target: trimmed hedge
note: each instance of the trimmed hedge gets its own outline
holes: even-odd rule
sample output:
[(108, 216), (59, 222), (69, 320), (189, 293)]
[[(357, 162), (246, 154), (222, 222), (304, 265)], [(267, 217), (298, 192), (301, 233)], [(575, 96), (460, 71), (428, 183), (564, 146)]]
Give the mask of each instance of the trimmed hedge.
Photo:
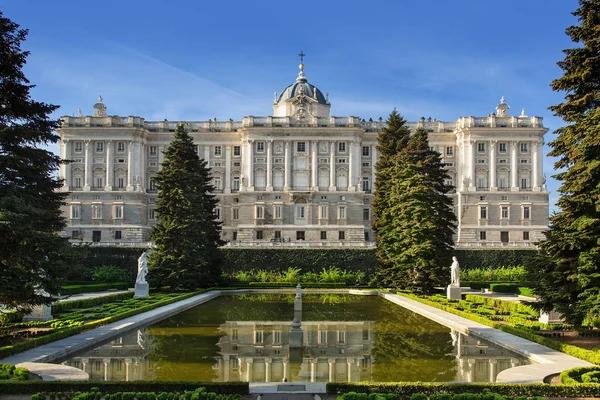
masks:
[(481, 289), (490, 289), (490, 285), (493, 284), (516, 284), (516, 282), (491, 281), (462, 281), (462, 279), (460, 283), (462, 287), (469, 287), (472, 289), (480, 290)]
[[(248, 286), (253, 288), (262, 287), (278, 287), (285, 288), (289, 287), (294, 288), (296, 287), (298, 283), (290, 282), (249, 282)], [(300, 282), (301, 288), (346, 288), (351, 286), (344, 283), (304, 283)]]
[(117, 282), (115, 283), (103, 283), (83, 285), (72, 285), (62, 286), (60, 293), (62, 295), (71, 295), (85, 293), (96, 292), (100, 292), (105, 291), (110, 289), (125, 290), (129, 289), (133, 285), (130, 283)]
[[(600, 364), (600, 353), (596, 351), (584, 349), (576, 346), (563, 343), (539, 335), (533, 331), (514, 327), (491, 320), (482, 316), (464, 311), (458, 310), (452, 307), (448, 307), (430, 300), (424, 299), (414, 295), (398, 292), (397, 294), (425, 304), (448, 312), (483, 324), (491, 327), (523, 338), (551, 348), (589, 362), (595, 364)], [(488, 299), (493, 300), (499, 301), (496, 299)]]
[(0, 359), (21, 352), (58, 340), (110, 323), (166, 305), (203, 293), (212, 289), (205, 289), (194, 292), (185, 294), (139, 308), (133, 309), (105, 318), (87, 323), (82, 326), (75, 326), (70, 328), (62, 329), (59, 331), (8, 346), (0, 347)]
[(584, 382), (584, 375), (590, 376), (589, 374), (593, 373), (597, 374), (600, 373), (600, 367), (594, 366), (588, 367), (581, 367), (575, 368), (568, 370), (562, 371), (560, 375), (561, 383), (568, 385), (575, 385), (580, 384)]
[(82, 266), (86, 271), (85, 278), (91, 278), (95, 270), (108, 265), (119, 267), (125, 271), (128, 281), (134, 282), (137, 275), (137, 261), (141, 254), (148, 249), (142, 248), (110, 247), (100, 247), (82, 246), (77, 249), (80, 251)]
[(409, 382), (387, 383), (341, 383), (327, 383), (326, 388), (327, 394), (334, 395), (351, 392), (362, 393), (392, 393), (396, 395), (405, 397), (417, 393), (422, 393), (427, 395), (444, 394), (482, 393), (486, 391), (508, 396), (536, 396), (564, 398), (575, 397), (600, 397), (600, 384), (557, 385), (537, 384), (508, 384), (486, 383), (431, 383)]
[(467, 269), (476, 268), (485, 268), (507, 266), (518, 266), (525, 265), (528, 258), (537, 254), (537, 249), (458, 249), (453, 252), (460, 264), (461, 268)]
[(155, 381), (134, 381), (124, 382), (102, 381), (30, 381), (26, 382), (0, 382), (0, 393), (5, 394), (31, 394), (41, 392), (45, 393), (58, 392), (82, 392), (89, 391), (93, 388), (97, 388), (103, 393), (132, 392), (175, 392), (192, 391), (200, 387), (205, 387), (208, 391), (220, 394), (238, 394), (242, 395), (249, 394), (249, 386), (248, 382), (193, 382), (185, 381), (177, 382)]
[(511, 293), (526, 296), (532, 297), (536, 297), (533, 289), (528, 287), (518, 286), (518, 284), (498, 283), (491, 283), (490, 286), (491, 291), (497, 293)]
[(134, 296), (135, 292), (131, 291), (126, 293), (118, 293), (99, 297), (73, 300), (58, 302), (52, 304), (52, 312), (56, 314), (64, 313), (66, 311), (83, 308), (87, 308), (108, 303), (115, 301), (123, 300), (131, 298)]

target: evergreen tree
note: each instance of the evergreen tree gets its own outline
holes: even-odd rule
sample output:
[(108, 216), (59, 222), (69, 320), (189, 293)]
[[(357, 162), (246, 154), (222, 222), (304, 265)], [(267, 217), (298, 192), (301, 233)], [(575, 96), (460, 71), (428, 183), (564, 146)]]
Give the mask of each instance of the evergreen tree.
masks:
[(456, 218), (452, 210), (452, 200), (446, 195), (452, 188), (445, 183), (449, 178), (443, 166), (439, 153), (429, 149), (427, 131), (420, 127), (410, 138), (406, 149), (395, 156), (395, 166), (390, 180), (388, 209), (391, 217), (388, 223), (380, 229), (381, 242), (377, 245), (389, 264), (377, 274), (383, 283), (393, 286), (428, 291), (435, 285), (443, 284), (448, 281), (449, 273), (448, 267), (451, 258), (453, 247), (452, 235), (456, 225)]
[(567, 124), (556, 130), (557, 138), (549, 145), (553, 148), (549, 154), (559, 158), (555, 165), (555, 169), (563, 169), (554, 177), (561, 182), (558, 204), (561, 210), (550, 218), (550, 230), (546, 232), (546, 238), (540, 244), (540, 255), (529, 263), (528, 269), (546, 310), (555, 309), (565, 315), (568, 321), (575, 324), (598, 324), (600, 320), (600, 102), (600, 0), (580, 0), (578, 9), (573, 13), (580, 23), (565, 30), (577, 47), (564, 50), (565, 58), (557, 64), (564, 72), (563, 76), (553, 81), (551, 85), (553, 90), (565, 93), (565, 101), (549, 108)]
[(56, 235), (67, 226), (60, 209), (67, 194), (58, 192), (63, 183), (54, 176), (61, 162), (60, 158), (41, 147), (45, 145), (58, 142), (59, 138), (54, 131), (58, 126), (58, 121), (49, 119), (49, 115), (59, 106), (34, 101), (30, 96), (30, 91), (33, 87), (21, 71), (30, 52), (20, 50), (28, 32), (0, 13), (0, 256), (0, 304), (28, 311), (32, 306), (47, 303), (49, 298), (44, 296), (43, 291), (55, 296), (60, 288), (62, 273), (66, 267), (67, 240)]
[(371, 228), (375, 231), (375, 237), (377, 248), (378, 269), (384, 271), (389, 265), (389, 261), (386, 257), (386, 252), (381, 251), (381, 242), (383, 238), (380, 232), (383, 229), (391, 222), (392, 218), (389, 207), (389, 202), (391, 182), (397, 154), (401, 152), (407, 145), (410, 133), (410, 129), (406, 126), (406, 122), (394, 108), (386, 122), (387, 126), (383, 128), (377, 139), (378, 141), (377, 149), (379, 158), (375, 166), (376, 171), (376, 178), (373, 205), (373, 212), (374, 220)]
[(155, 178), (159, 192), (157, 202), (157, 214), (159, 221), (152, 230), (151, 237), (155, 244), (155, 251), (150, 255), (148, 280), (152, 286), (169, 286), (173, 289), (192, 289), (211, 286), (219, 280), (222, 263), (222, 257), (218, 247), (223, 244), (220, 238), (221, 223), (217, 221), (214, 212), (219, 200), (211, 193), (215, 190), (211, 183), (206, 161), (198, 158), (191, 136), (184, 130), (183, 125), (179, 125), (176, 130), (174, 139), (164, 153), (165, 157), (161, 170)]

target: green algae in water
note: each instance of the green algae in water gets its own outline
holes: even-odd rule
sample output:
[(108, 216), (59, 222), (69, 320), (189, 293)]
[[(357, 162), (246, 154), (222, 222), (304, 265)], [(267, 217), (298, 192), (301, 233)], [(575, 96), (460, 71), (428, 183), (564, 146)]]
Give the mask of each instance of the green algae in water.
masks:
[(83, 363), (93, 379), (124, 380), (145, 379), (215, 381), (296, 381), (428, 381), (437, 382), (460, 381), (489, 381), (501, 370), (526, 363), (522, 358), (478, 339), (466, 336), (376, 296), (361, 296), (345, 294), (303, 295), (302, 325), (303, 335), (301, 349), (290, 349), (290, 323), (293, 317), (294, 294), (246, 294), (220, 297), (142, 329), (126, 334), (121, 338), (72, 358), (66, 363), (81, 368)]

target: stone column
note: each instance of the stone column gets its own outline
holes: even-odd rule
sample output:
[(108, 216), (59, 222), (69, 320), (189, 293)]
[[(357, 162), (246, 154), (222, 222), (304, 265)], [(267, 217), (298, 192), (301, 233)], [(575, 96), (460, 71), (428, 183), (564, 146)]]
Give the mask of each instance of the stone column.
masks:
[(254, 153), (254, 145), (253, 147), (254, 140), (252, 139), (253, 140), (248, 140), (248, 145), (250, 157), (249, 158), (249, 165), (248, 182), (248, 186), (247, 190), (250, 191), (254, 191)]
[[(68, 182), (66, 179), (66, 173), (67, 165), (63, 163), (61, 163), (59, 167), (59, 179), (64, 179), (63, 186), (63, 190), (68, 190), (68, 188), (65, 189), (65, 186), (68, 186)], [(61, 140), (59, 151), (60, 151), (60, 159), (63, 160), (63, 161), (67, 159), (67, 150), (66, 146), (68, 141), (63, 141)]]
[(489, 382), (493, 383), (496, 382), (497, 366), (497, 360), (493, 359), (490, 359), (489, 362)]
[(335, 370), (334, 369), (336, 360), (333, 358), (329, 358), (328, 361), (328, 367), (329, 365), (328, 372), (328, 380), (329, 382), (333, 382), (335, 377), (334, 372), (335, 374)]
[(285, 144), (284, 157), (284, 191), (286, 191), (290, 190), (291, 178), (290, 152), (291, 151), (290, 146), (290, 142), (286, 140)]
[(272, 181), (272, 150), (273, 140), (267, 140), (267, 161), (266, 182), (266, 191), (271, 191), (273, 190)]
[(87, 372), (86, 369), (88, 368), (86, 368), (89, 363), (89, 359), (87, 358), (80, 358), (81, 366), (82, 371)]
[(542, 138), (537, 144), (538, 151), (537, 166), (537, 174), (538, 184), (540, 188), (540, 190), (543, 190), (545, 185), (544, 181), (543, 166), (543, 145), (544, 143)]
[(270, 358), (266, 358), (265, 361), (265, 382), (270, 382), (271, 380), (271, 373), (272, 359)]
[(226, 382), (230, 381), (230, 356), (231, 355), (227, 354), (223, 356), (223, 361), (222, 365), (223, 371), (223, 381)]
[(125, 381), (130, 381), (131, 379), (131, 369), (132, 359), (130, 358), (125, 358), (124, 363), (125, 361)]
[(531, 185), (533, 191), (540, 191), (538, 176), (539, 171), (538, 170), (538, 160), (539, 156), (538, 145), (538, 141), (531, 142), (532, 152), (532, 166)]
[(253, 378), (253, 370), (252, 372), (253, 366), (253, 359), (251, 358), (246, 358), (246, 369), (247, 367), (246, 376), (246, 380), (247, 382), (251, 382)]
[(310, 364), (310, 380), (311, 382), (315, 382), (316, 373), (317, 361), (313, 359)]
[(133, 141), (128, 142), (128, 162), (127, 181), (127, 185), (126, 190), (129, 191), (133, 191), (134, 189), (133, 183), (134, 179), (133, 174), (134, 173), (133, 166)]
[(158, 154), (159, 170), (162, 169), (162, 164), (164, 160), (164, 153), (163, 155), (164, 150), (164, 146), (163, 145), (159, 145), (161, 146), (158, 146)]
[(146, 160), (146, 147), (142, 140), (139, 144), (139, 157), (137, 161), (137, 174), (139, 177), (139, 182), (136, 189), (138, 191), (144, 191), (145, 185)]
[(105, 191), (111, 191), (114, 179), (114, 166), (113, 145), (113, 141), (107, 141), (106, 146), (106, 178)]
[(311, 189), (314, 190), (318, 190), (317, 174), (317, 170), (318, 144), (318, 140), (317, 142), (316, 140), (311, 142), (312, 147), (311, 162)]
[(497, 191), (497, 180), (496, 173), (497, 169), (496, 164), (496, 145), (497, 141), (491, 140), (489, 143), (489, 149), (490, 155), (489, 159), (490, 179), (489, 185), (491, 191)]
[(92, 149), (91, 150), (92, 143), (89, 139), (84, 142), (84, 152), (85, 150), (84, 157), (84, 182), (83, 191), (91, 191), (92, 171), (92, 161), (90, 153)]
[(354, 359), (352, 358), (348, 358), (347, 361), (347, 380), (348, 382), (352, 382), (352, 367), (354, 363)]
[(288, 380), (289, 374), (289, 360), (287, 359), (283, 359), (283, 378), (284, 380)]
[(518, 142), (514, 141), (510, 141), (511, 151), (511, 190), (513, 191), (517, 191), (519, 190), (519, 186), (517, 181), (518, 177), (517, 172), (518, 172), (517, 159), (517, 146)]
[(348, 175), (348, 186), (347, 190), (352, 192), (355, 188), (354, 187), (354, 178), (355, 180), (354, 173), (354, 141), (352, 140), (348, 142), (349, 152), (349, 161), (348, 166), (349, 164)]
[(110, 358), (103, 358), (104, 368), (104, 380), (106, 381), (110, 381), (112, 378), (112, 374), (110, 362)]
[(470, 383), (474, 381), (474, 372), (476, 361), (475, 359), (469, 359), (467, 360), (468, 364), (468, 376), (467, 381)]
[(210, 168), (210, 145), (205, 145), (204, 148), (204, 156), (203, 158), (206, 162), (208, 167)]
[(335, 180), (336, 176), (335, 161), (335, 147), (336, 143), (335, 141), (331, 141), (330, 146), (330, 180), (329, 191), (336, 191), (336, 184)]
[(376, 174), (376, 170), (375, 166), (377, 161), (377, 150), (376, 146), (371, 146), (372, 155), (371, 166), (371, 173), (372, 177), (371, 182), (371, 192), (374, 193), (375, 188)]
[(475, 140), (468, 140), (468, 170), (467, 175), (469, 178), (469, 186), (468, 191), (472, 191), (476, 190), (475, 179), (476, 179), (475, 170), (475, 153), (474, 149), (475, 145)]
[[(64, 174), (63, 176), (65, 180), (63, 183), (63, 190), (68, 191), (71, 185), (71, 165), (62, 164), (61, 167), (63, 168)], [(69, 141), (70, 140), (65, 140), (64, 143), (64, 156), (60, 156), (63, 160), (68, 159), (70, 159), (71, 155), (71, 147)]]

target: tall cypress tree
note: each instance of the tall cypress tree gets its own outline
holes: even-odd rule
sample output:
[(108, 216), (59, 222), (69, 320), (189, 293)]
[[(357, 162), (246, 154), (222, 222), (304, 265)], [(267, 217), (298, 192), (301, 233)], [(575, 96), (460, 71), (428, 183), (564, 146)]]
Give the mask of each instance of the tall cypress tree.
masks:
[(63, 183), (54, 176), (61, 162), (58, 157), (41, 146), (58, 142), (59, 138), (54, 131), (58, 126), (58, 121), (49, 119), (49, 115), (59, 106), (34, 101), (30, 96), (32, 86), (21, 71), (30, 52), (21, 50), (21, 44), (26, 38), (28, 31), (23, 29), (0, 13), (0, 256), (0, 304), (28, 311), (33, 306), (49, 302), (43, 291), (53, 295), (59, 292), (62, 274), (66, 268), (67, 240), (56, 235), (67, 226), (60, 209), (67, 194), (58, 192)]
[(376, 177), (374, 198), (373, 205), (373, 212), (374, 220), (372, 226), (376, 236), (378, 267), (379, 271), (385, 271), (389, 264), (385, 251), (382, 251), (382, 243), (383, 237), (381, 232), (390, 223), (392, 216), (389, 209), (391, 181), (396, 161), (396, 156), (407, 146), (410, 134), (410, 130), (406, 124), (406, 120), (394, 109), (387, 119), (386, 124), (377, 139), (378, 143), (377, 148), (379, 158), (375, 166), (376, 171)]
[(157, 216), (159, 220), (151, 232), (151, 238), (155, 244), (155, 251), (150, 255), (148, 280), (152, 286), (170, 286), (174, 289), (190, 289), (211, 286), (219, 280), (222, 263), (222, 257), (218, 247), (223, 244), (220, 238), (221, 223), (217, 221), (214, 212), (219, 200), (211, 193), (215, 190), (211, 183), (206, 161), (198, 157), (191, 137), (184, 129), (183, 125), (179, 125), (176, 130), (174, 139), (164, 153), (165, 157), (161, 170), (155, 178), (159, 192), (157, 203)]
[(391, 217), (388, 223), (380, 229), (381, 237), (380, 250), (389, 264), (379, 272), (379, 277), (382, 282), (391, 286), (428, 291), (434, 286), (447, 282), (449, 274), (448, 268), (453, 248), (453, 234), (456, 224), (456, 218), (452, 210), (452, 200), (446, 195), (452, 188), (444, 182), (449, 178), (443, 166), (439, 153), (429, 149), (427, 131), (420, 128), (410, 137), (406, 149), (395, 156), (395, 161), (391, 179), (388, 208)]
[(550, 218), (550, 230), (546, 232), (546, 239), (540, 243), (541, 254), (527, 265), (546, 310), (554, 308), (565, 315), (568, 321), (577, 324), (600, 324), (600, 92), (600, 0), (579, 0), (579, 7), (573, 14), (578, 18), (579, 24), (568, 28), (565, 33), (579, 46), (564, 50), (565, 58), (557, 64), (564, 72), (563, 76), (553, 81), (551, 85), (553, 90), (565, 93), (565, 101), (549, 108), (567, 124), (556, 130), (557, 137), (550, 145), (552, 149), (549, 155), (559, 157), (554, 168), (564, 170), (554, 176), (560, 182), (558, 206), (562, 209)]

